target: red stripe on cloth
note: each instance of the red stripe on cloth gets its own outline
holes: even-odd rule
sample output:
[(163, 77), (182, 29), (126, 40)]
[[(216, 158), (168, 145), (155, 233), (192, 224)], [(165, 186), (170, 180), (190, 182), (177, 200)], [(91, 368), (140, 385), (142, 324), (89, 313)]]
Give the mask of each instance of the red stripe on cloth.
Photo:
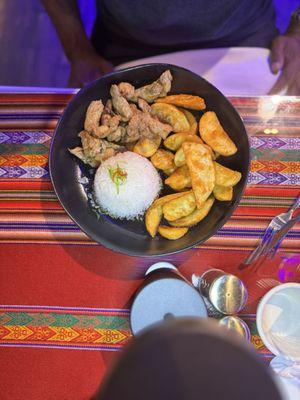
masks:
[(0, 199), (0, 206), (2, 210), (6, 210), (21, 209), (25, 210), (28, 209), (32, 210), (34, 209), (38, 210), (42, 209), (51, 210), (62, 210), (62, 207), (58, 201), (59, 200), (50, 201), (52, 202), (46, 201), (42, 201), (31, 200), (33, 201), (27, 200), (28, 201), (20, 200), (11, 200), (7, 201), (3, 200)]
[(49, 190), (53, 191), (53, 188), (52, 184), (50, 180), (28, 179), (2, 179), (1, 177), (0, 182), (0, 190)]
[(19, 103), (24, 104), (28, 103), (29, 104), (36, 104), (41, 105), (39, 104), (53, 105), (57, 104), (60, 105), (64, 105), (70, 101), (74, 95), (72, 94), (60, 94), (54, 93), (52, 94), (48, 93), (42, 94), (44, 93), (18, 93), (20, 94), (12, 93), (0, 93), (0, 101), (1, 105), (13, 104), (17, 104)]

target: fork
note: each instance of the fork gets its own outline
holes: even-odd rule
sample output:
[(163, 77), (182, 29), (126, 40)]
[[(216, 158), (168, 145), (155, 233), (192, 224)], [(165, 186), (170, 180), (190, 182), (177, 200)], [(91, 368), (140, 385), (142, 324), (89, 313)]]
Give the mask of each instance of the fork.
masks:
[[(287, 212), (279, 214), (272, 219), (268, 226), (260, 243), (257, 248), (253, 251), (243, 264), (248, 265), (255, 261), (261, 256), (265, 254), (269, 244), (271, 241), (274, 234), (280, 230), (287, 222), (291, 220), (294, 212), (300, 205), (300, 197), (299, 194), (294, 203)], [(281, 241), (280, 240), (273, 248), (271, 252), (271, 256), (273, 257), (279, 246)]]

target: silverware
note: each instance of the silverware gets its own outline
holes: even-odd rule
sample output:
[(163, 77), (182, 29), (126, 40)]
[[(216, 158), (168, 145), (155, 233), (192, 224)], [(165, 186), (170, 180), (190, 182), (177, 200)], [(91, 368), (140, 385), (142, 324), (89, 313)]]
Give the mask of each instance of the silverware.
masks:
[(275, 232), (275, 233), (272, 239), (269, 244), (266, 248), (266, 254), (268, 254), (268, 257), (273, 258), (275, 254), (283, 240), (295, 224), (300, 221), (300, 213), (299, 215), (289, 220), (279, 231)]
[[(260, 243), (257, 247), (244, 262), (244, 265), (248, 265), (251, 264), (258, 259), (261, 255), (266, 255), (268, 251), (274, 248), (272, 255), (273, 257), (280, 244), (279, 242), (280, 238), (282, 240), (284, 236), (289, 232), (287, 230), (283, 237), (281, 236), (274, 242), (273, 238), (276, 233), (282, 230), (285, 226), (291, 219), (294, 212), (300, 205), (300, 196), (298, 196), (294, 203), (288, 211), (280, 214), (274, 217), (269, 224)], [(294, 225), (293, 222), (289, 230)], [(298, 222), (296, 220), (294, 223)]]

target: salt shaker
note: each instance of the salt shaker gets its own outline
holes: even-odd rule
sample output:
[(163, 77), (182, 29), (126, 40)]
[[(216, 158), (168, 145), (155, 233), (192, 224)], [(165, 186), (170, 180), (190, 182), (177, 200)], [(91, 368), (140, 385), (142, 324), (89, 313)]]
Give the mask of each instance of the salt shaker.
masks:
[(225, 273), (224, 271), (217, 269), (210, 269), (200, 276), (193, 274), (192, 279), (193, 284), (203, 296), (207, 298), (216, 310), (223, 314), (230, 315), (236, 314), (243, 309), (247, 301), (248, 296), (246, 287), (239, 278), (231, 274)]
[(243, 337), (249, 342), (251, 338), (251, 334), (248, 326), (243, 320), (238, 317), (229, 315), (231, 316), (226, 316), (220, 319), (219, 321), (219, 325), (223, 326), (229, 329), (230, 330), (234, 331), (239, 334)]

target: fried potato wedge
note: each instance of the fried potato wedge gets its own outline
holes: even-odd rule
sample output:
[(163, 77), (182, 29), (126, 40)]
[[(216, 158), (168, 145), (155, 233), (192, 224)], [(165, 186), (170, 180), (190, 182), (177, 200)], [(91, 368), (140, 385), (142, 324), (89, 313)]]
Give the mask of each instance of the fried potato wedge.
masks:
[(141, 138), (134, 146), (133, 151), (138, 154), (147, 158), (151, 157), (158, 149), (160, 145), (161, 141), (161, 137), (158, 137), (154, 139), (145, 138)]
[(170, 225), (176, 227), (190, 227), (195, 225), (205, 218), (207, 216), (211, 209), (214, 203), (215, 199), (212, 195), (203, 203), (203, 205), (200, 209), (196, 208), (193, 212), (185, 217), (179, 219), (174, 221), (170, 222)]
[(219, 186), (230, 187), (230, 186), (234, 186), (240, 181), (241, 177), (242, 176), (240, 172), (230, 169), (216, 162), (214, 162), (215, 172), (215, 184)]
[(161, 122), (166, 123), (172, 126), (174, 132), (189, 131), (190, 127), (189, 123), (184, 113), (174, 106), (174, 105), (162, 103), (154, 103), (151, 107), (151, 114), (157, 117)]
[(168, 151), (162, 149), (158, 149), (151, 157), (151, 161), (155, 168), (163, 170), (167, 170), (173, 168), (174, 166), (174, 154)]
[(165, 181), (164, 183), (171, 187), (174, 191), (178, 191), (191, 187), (191, 179), (189, 171), (187, 166), (183, 165), (175, 170)]
[(215, 171), (213, 162), (211, 154), (205, 145), (197, 143), (184, 142), (182, 146), (185, 155), (186, 163), (188, 167), (190, 173), (193, 191), (195, 195), (197, 205), (198, 209), (202, 207), (204, 202), (205, 202), (212, 192), (215, 185)]
[(173, 221), (177, 219), (181, 218), (193, 212), (196, 207), (196, 202), (195, 197), (193, 191), (191, 191), (179, 197), (169, 201), (163, 205), (163, 214), (165, 218), (169, 221)]
[(176, 154), (175, 152), (174, 163), (176, 167), (180, 167), (186, 164), (185, 155), (182, 146), (177, 150)]
[(169, 176), (176, 170), (176, 166), (173, 166), (175, 167), (169, 169), (163, 170), (163, 173), (168, 176)]
[(185, 141), (189, 141), (197, 143), (203, 143), (199, 136), (193, 135), (189, 133), (183, 132), (179, 132), (169, 136), (168, 138), (164, 140), (164, 146), (169, 149), (173, 151), (177, 151)]
[(157, 103), (164, 103), (186, 108), (194, 110), (204, 110), (206, 107), (204, 99), (200, 97), (195, 95), (185, 94), (179, 94), (177, 95), (170, 95), (156, 100)]
[(170, 240), (176, 240), (182, 237), (188, 232), (188, 228), (180, 228), (165, 226), (161, 225), (158, 229), (159, 234), (163, 237)]
[[(185, 156), (183, 151), (182, 146), (175, 152), (174, 163), (177, 168), (186, 164)], [(187, 135), (184, 142), (200, 143), (203, 144), (203, 142), (198, 136), (194, 135)], [(213, 154), (213, 152), (211, 148), (209, 146), (205, 145), (211, 154)]]
[(216, 185), (213, 190), (213, 193), (216, 199), (220, 201), (231, 201), (233, 197), (233, 187), (227, 187)]
[(213, 150), (221, 155), (226, 156), (234, 155), (237, 151), (237, 147), (225, 131), (219, 121), (216, 114), (212, 110), (204, 113), (200, 119), (199, 126), (199, 130), (200, 136), (206, 144), (208, 144)]
[(156, 234), (162, 218), (162, 205), (158, 205), (156, 206), (152, 206), (146, 211), (145, 218), (145, 222), (146, 228), (151, 237), (154, 237)]
[(163, 205), (168, 202), (172, 200), (176, 199), (184, 195), (191, 193), (191, 191), (185, 191), (187, 192), (175, 193), (161, 197), (157, 199), (152, 203), (151, 207)]
[(145, 222), (146, 228), (149, 234), (153, 237), (156, 235), (158, 228), (162, 218), (162, 207), (165, 203), (181, 196), (190, 192), (184, 192), (186, 193), (181, 192), (183, 193), (176, 193), (164, 196), (155, 200), (152, 204), (150, 208), (146, 211), (145, 218)]
[(198, 124), (196, 120), (196, 119), (192, 113), (187, 110), (184, 109), (180, 109), (185, 115), (190, 125), (189, 134), (193, 134), (196, 135), (198, 131)]

